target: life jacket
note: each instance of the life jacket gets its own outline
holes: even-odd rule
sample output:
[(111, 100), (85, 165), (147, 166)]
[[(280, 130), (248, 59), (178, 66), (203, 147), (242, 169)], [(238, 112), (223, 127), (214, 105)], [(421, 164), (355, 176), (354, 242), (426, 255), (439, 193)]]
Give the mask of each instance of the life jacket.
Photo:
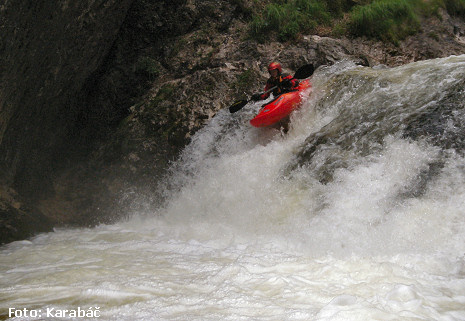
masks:
[[(276, 78), (270, 77), (267, 81), (265, 88), (265, 92), (270, 89), (276, 86), (278, 87), (272, 91), (272, 92), (275, 97), (283, 93), (291, 91), (299, 85), (299, 81), (291, 76), (292, 75), (286, 74), (285, 73), (280, 75)], [(281, 85), (283, 81), (283, 80), (287, 80), (288, 78), (289, 80), (290, 87), (285, 87)], [(265, 99), (269, 97), (270, 93), (266, 93), (261, 96), (261, 99)]]

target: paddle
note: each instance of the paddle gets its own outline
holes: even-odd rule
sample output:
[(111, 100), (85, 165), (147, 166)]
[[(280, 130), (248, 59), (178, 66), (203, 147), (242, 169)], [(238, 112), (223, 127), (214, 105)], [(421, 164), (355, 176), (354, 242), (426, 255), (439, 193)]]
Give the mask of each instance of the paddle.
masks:
[[(244, 107), (245, 105), (251, 101), (253, 100), (251, 99), (249, 99), (247, 100), (244, 99), (242, 100), (237, 101), (229, 107), (229, 109), (230, 113), (234, 113), (238, 111)], [(261, 95), (266, 94), (272, 91), (278, 87), (276, 85), (268, 90), (260, 94)]]
[(308, 64), (299, 68), (296, 72), (294, 76), (294, 78), (299, 79), (304, 79), (309, 77), (312, 75), (313, 75), (315, 69), (313, 65), (314, 64)]
[[(309, 77), (313, 74), (314, 70), (314, 66), (312, 64), (308, 64), (299, 68), (296, 72), (294, 76), (294, 78), (299, 79), (304, 79)], [(239, 100), (233, 103), (229, 108), (230, 113), (234, 113), (238, 111), (248, 104), (252, 99), (242, 99), (244, 100)], [(277, 88), (277, 86), (276, 86), (272, 88), (261, 94), (262, 95), (270, 92)]]

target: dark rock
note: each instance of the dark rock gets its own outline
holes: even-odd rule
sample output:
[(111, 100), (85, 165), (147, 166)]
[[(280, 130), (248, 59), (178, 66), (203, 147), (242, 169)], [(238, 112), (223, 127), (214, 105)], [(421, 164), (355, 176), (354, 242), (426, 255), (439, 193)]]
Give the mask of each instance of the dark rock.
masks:
[(6, 243), (20, 239), (24, 239), (32, 236), (38, 233), (43, 232), (51, 231), (55, 223), (44, 215), (39, 211), (28, 207), (15, 191), (11, 189), (4, 189), (0, 186), (0, 225), (1, 229), (0, 238), (0, 244)]
[(79, 114), (79, 106), (75, 100), (77, 95), (84, 87), (89, 76), (99, 68), (112, 45), (132, 0), (122, 1), (85, 1), (72, 1), (64, 3), (57, 1), (20, 1), (8, 2), (1, 7), (2, 22), (0, 26), (1, 40), (0, 64), (2, 68), (0, 78), (1, 83), (0, 118), (0, 180), (15, 187), (19, 193), (23, 193), (30, 197), (40, 197), (42, 191), (48, 192), (49, 176), (57, 159), (61, 159), (64, 142)]

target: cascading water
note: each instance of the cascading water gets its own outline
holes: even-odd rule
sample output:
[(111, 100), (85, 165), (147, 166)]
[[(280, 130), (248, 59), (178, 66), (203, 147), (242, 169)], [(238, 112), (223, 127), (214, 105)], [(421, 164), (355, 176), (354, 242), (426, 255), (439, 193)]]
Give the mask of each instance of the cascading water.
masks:
[(396, 68), (366, 68), (344, 62), (318, 70), (312, 79), (314, 90), (303, 107), (292, 115), (290, 131), (285, 134), (276, 129), (255, 129), (247, 123), (259, 106), (248, 106), (232, 116), (224, 109), (196, 136), (172, 169), (168, 182), (164, 186), (168, 201), (164, 206), (149, 213), (137, 213), (129, 221), (87, 229), (60, 230), (4, 246), (0, 252), (0, 316), (14, 320), (79, 320), (78, 309), (98, 313), (98, 320), (465, 320), (465, 168), (464, 164), (465, 96), (465, 55), (416, 63)]

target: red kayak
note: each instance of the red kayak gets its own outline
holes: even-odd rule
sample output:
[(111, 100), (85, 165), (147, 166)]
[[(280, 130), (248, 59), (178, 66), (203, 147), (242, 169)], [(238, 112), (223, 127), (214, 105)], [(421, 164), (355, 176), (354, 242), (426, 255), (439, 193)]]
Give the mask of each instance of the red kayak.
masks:
[(272, 125), (278, 122), (288, 116), (292, 111), (300, 106), (302, 101), (302, 92), (306, 89), (311, 88), (311, 84), (309, 80), (305, 78), (299, 85), (295, 90), (281, 95), (272, 101), (267, 104), (263, 106), (259, 113), (250, 122), (252, 126), (257, 127), (263, 127)]

